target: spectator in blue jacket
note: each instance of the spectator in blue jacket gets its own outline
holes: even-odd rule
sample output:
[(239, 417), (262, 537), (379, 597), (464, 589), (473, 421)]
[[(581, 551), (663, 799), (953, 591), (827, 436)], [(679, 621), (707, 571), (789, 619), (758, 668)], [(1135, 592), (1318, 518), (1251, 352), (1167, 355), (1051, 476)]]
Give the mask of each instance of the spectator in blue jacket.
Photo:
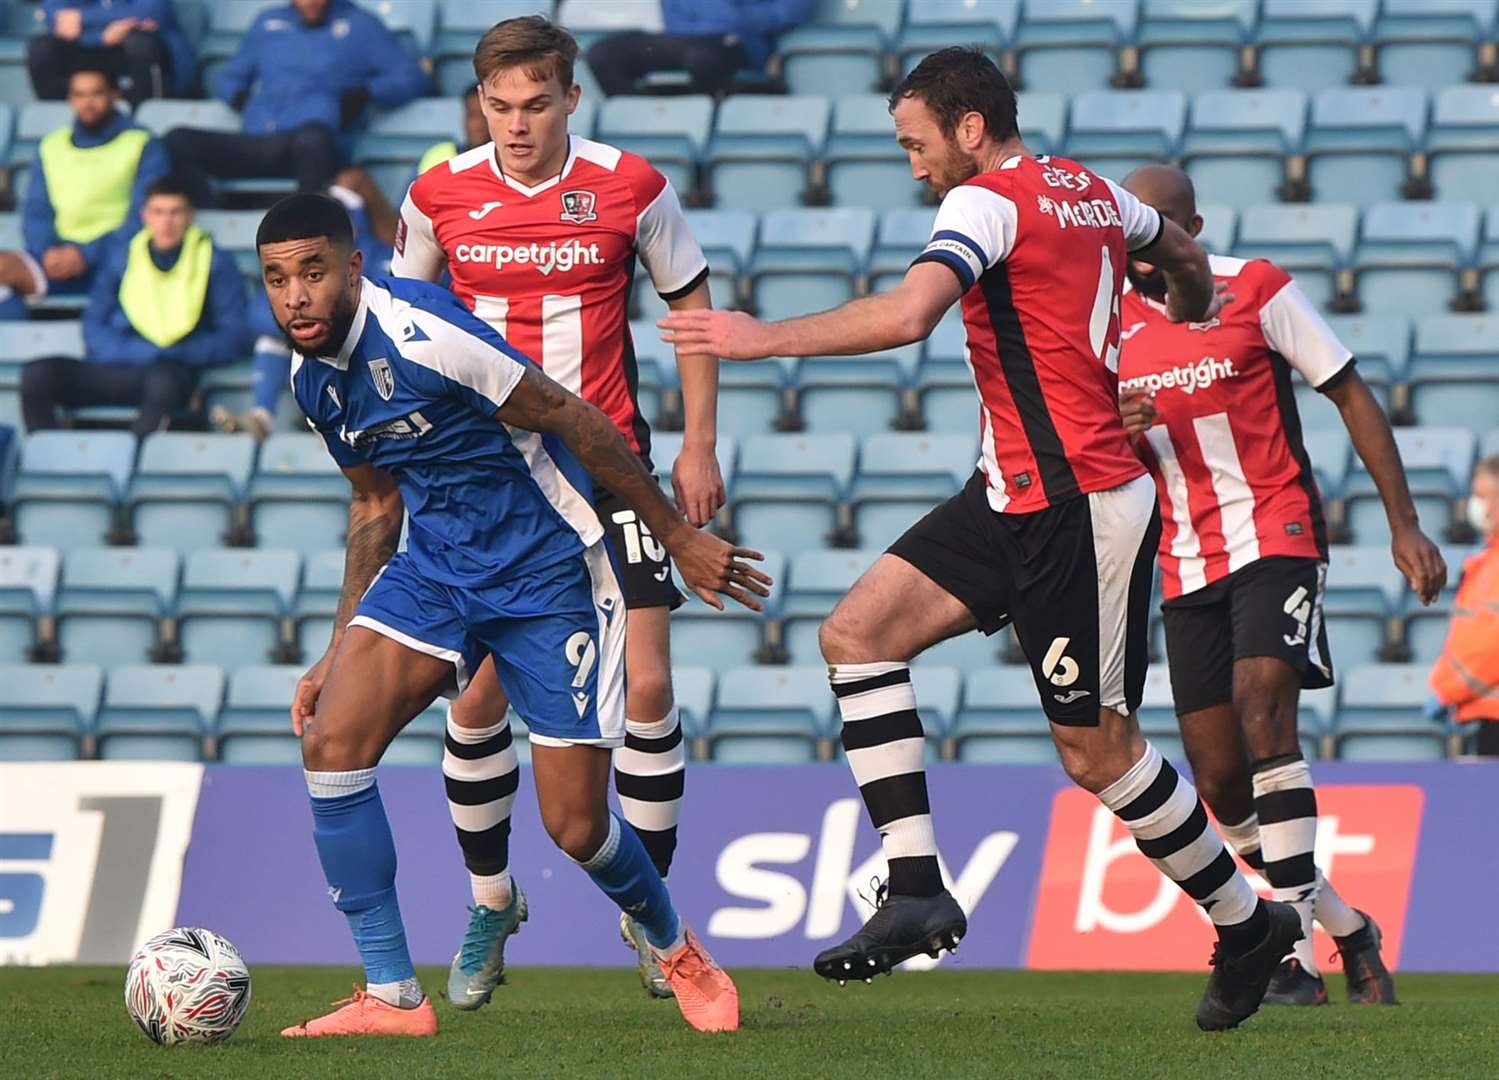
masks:
[(377, 16), (347, 0), (293, 0), (292, 5), (265, 10), (247, 31), (234, 58), (217, 74), (212, 93), (244, 114), (242, 134), (181, 128), (169, 132), (166, 139), (176, 170), (189, 185), (196, 203), (204, 205), (213, 198), (209, 177), (294, 177), (301, 191), (323, 192), (335, 178), (341, 150), (338, 136), (357, 121), (371, 102), (386, 108), (398, 107), (428, 92), (431, 83), (421, 66)]
[(50, 357), (29, 362), (21, 372), (22, 415), (28, 431), (60, 427), (59, 406), (74, 408), (99, 405), (134, 406), (139, 412), (131, 429), (139, 436), (160, 429), (188, 403), (203, 369), (239, 359), (249, 346), (245, 284), (232, 256), (193, 223), (193, 207), (182, 184), (170, 176), (150, 186), (141, 215), (143, 228), (132, 236), (120, 231), (104, 258), (82, 319), (86, 358)]
[[(606, 95), (633, 92), (639, 79), (655, 71), (686, 69), (694, 93), (720, 93), (726, 91), (737, 73), (748, 68), (762, 72), (774, 49), (776, 35), (807, 21), (814, 11), (814, 0), (661, 0), (659, 7), (661, 32), (634, 30), (604, 38), (588, 49), (588, 62)], [(565, 7), (558, 20), (566, 21)]]
[(150, 97), (189, 96), (197, 80), (196, 59), (189, 40), (181, 28), (170, 0), (44, 0), (42, 7), (48, 31), (32, 39), (28, 51), (28, 66), (35, 95), (41, 100), (60, 100), (66, 95), (69, 74), (81, 67), (97, 68), (127, 80), (126, 96), (133, 106)]
[(80, 69), (70, 76), (67, 98), (75, 117), (72, 125), (51, 132), (40, 141), (30, 168), (22, 212), (23, 251), (0, 251), (0, 286), (16, 297), (40, 297), (50, 292), (86, 292), (112, 232), (138, 220), (148, 186), (169, 172), (169, 160), (164, 145), (117, 110), (118, 92), (111, 76), (99, 70)]

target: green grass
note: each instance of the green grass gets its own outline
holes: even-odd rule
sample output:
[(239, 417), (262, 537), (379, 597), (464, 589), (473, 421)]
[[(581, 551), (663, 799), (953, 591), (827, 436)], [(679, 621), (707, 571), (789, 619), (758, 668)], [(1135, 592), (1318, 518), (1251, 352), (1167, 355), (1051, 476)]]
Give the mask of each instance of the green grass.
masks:
[[(738, 972), (744, 1027), (737, 1035), (701, 1036), (686, 1028), (672, 1003), (647, 1000), (629, 970), (517, 969), (486, 1010), (465, 1016), (438, 1000), (440, 1035), (434, 1040), (280, 1040), (278, 1029), (315, 1014), (350, 988), (352, 969), (260, 967), (253, 970), (253, 1002), (241, 1031), (220, 1047), (160, 1049), (150, 1044), (127, 1018), (122, 999), (122, 970), (109, 968), (0, 969), (0, 1077), (178, 1077), (461, 1078), (567, 1076), (587, 1080), (614, 1076), (669, 1080), (687, 1077), (1066, 1077), (1070, 1080), (1123, 1080), (1134, 1077), (1377, 1078), (1499, 1076), (1499, 977), (1408, 975), (1398, 980), (1403, 1006), (1265, 1010), (1237, 1031), (1205, 1036), (1192, 1023), (1202, 975), (951, 972), (899, 976), (841, 990), (801, 971), (759, 970)], [(426, 986), (442, 987), (444, 972), (423, 970)], [(1341, 976), (1333, 973), (1329, 989), (1341, 994)]]

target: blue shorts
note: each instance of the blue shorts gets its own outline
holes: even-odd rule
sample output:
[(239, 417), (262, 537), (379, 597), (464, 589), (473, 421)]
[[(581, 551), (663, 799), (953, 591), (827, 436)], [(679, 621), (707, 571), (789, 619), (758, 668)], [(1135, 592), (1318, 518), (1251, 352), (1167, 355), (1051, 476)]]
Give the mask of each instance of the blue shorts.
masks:
[(579, 555), (514, 580), (481, 588), (466, 588), (439, 583), (423, 575), (404, 551), (394, 556), (369, 587), (349, 625), (365, 627), (417, 651), (452, 662), (460, 691), (486, 656), (492, 656), (505, 693), (528, 727), (533, 741), (546, 745), (623, 746), (625, 731), (625, 604), (605, 543), (599, 540)]

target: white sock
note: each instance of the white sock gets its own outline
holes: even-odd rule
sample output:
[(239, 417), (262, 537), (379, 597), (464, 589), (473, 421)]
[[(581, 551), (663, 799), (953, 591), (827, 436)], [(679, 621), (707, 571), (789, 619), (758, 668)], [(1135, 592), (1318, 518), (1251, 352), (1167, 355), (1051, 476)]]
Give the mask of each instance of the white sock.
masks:
[(1340, 896), (1318, 868), (1318, 892), (1314, 907), (1314, 917), (1328, 933), (1336, 937), (1343, 937), (1355, 933), (1366, 925), (1365, 919)]
[(418, 1007), (426, 998), (419, 981), (415, 976), (410, 978), (388, 983), (368, 983), (365, 990), (369, 995), (397, 1008), (409, 1009)]
[(472, 896), (476, 906), (484, 906), (493, 911), (500, 911), (508, 907), (513, 897), (511, 875), (508, 869), (493, 875), (479, 875), (470, 873)]

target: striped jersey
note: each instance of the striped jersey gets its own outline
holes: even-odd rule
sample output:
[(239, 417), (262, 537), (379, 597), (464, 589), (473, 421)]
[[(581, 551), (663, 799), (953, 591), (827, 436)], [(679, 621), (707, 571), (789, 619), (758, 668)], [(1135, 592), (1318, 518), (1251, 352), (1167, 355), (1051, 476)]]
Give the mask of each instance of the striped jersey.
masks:
[(473, 148), (427, 170), (413, 182), (402, 205), (392, 265), (395, 275), (436, 282), (446, 267), (454, 290), (469, 308), (564, 387), (596, 405), (612, 419), (637, 452), (649, 453), (649, 429), (639, 407), (637, 365), (628, 323), (629, 294), (638, 257), (662, 298), (671, 299), (691, 293), (707, 277), (708, 267), (669, 181), (644, 159), (602, 143), (571, 136), (568, 157), (559, 175), (530, 188), (500, 172), (493, 142)]
[(1065, 158), (1017, 155), (949, 191), (938, 210), (931, 239), (916, 261), (938, 261), (953, 270), (963, 287), (962, 306), (970, 365), (980, 400), (981, 458), (991, 508), (1002, 513), (1029, 513), (1082, 494), (1114, 488), (1145, 473), (1124, 432), (1117, 402), (1120, 297), (1127, 254), (1153, 244), (1163, 228), (1158, 213), (1112, 182)]
[(558, 438), (504, 425), (495, 416), (523, 376), (528, 361), (464, 307), (450, 291), (428, 283), (389, 278), (365, 279), (352, 328), (336, 356), (293, 356), (291, 382), (296, 401), (341, 468), (370, 464), (391, 474), (400, 490), (408, 517), (408, 556), (425, 577), (450, 585), (476, 588), (501, 582), (577, 555), (604, 534), (592, 507), (592, 482)]
[(1245, 260), (1213, 255), (1209, 262), (1216, 281), (1226, 281), (1234, 300), (1208, 323), (1171, 323), (1162, 306), (1130, 288), (1123, 299), (1121, 387), (1154, 392), (1159, 419), (1136, 444), (1156, 481), (1163, 522), (1159, 555), (1165, 599), (1196, 591), (1265, 556), (1327, 558), (1327, 541), (1321, 501), (1303, 440), (1290, 372), (1294, 369), (1313, 387), (1327, 392), (1352, 370), (1352, 356), (1285, 270), (1265, 260)]

